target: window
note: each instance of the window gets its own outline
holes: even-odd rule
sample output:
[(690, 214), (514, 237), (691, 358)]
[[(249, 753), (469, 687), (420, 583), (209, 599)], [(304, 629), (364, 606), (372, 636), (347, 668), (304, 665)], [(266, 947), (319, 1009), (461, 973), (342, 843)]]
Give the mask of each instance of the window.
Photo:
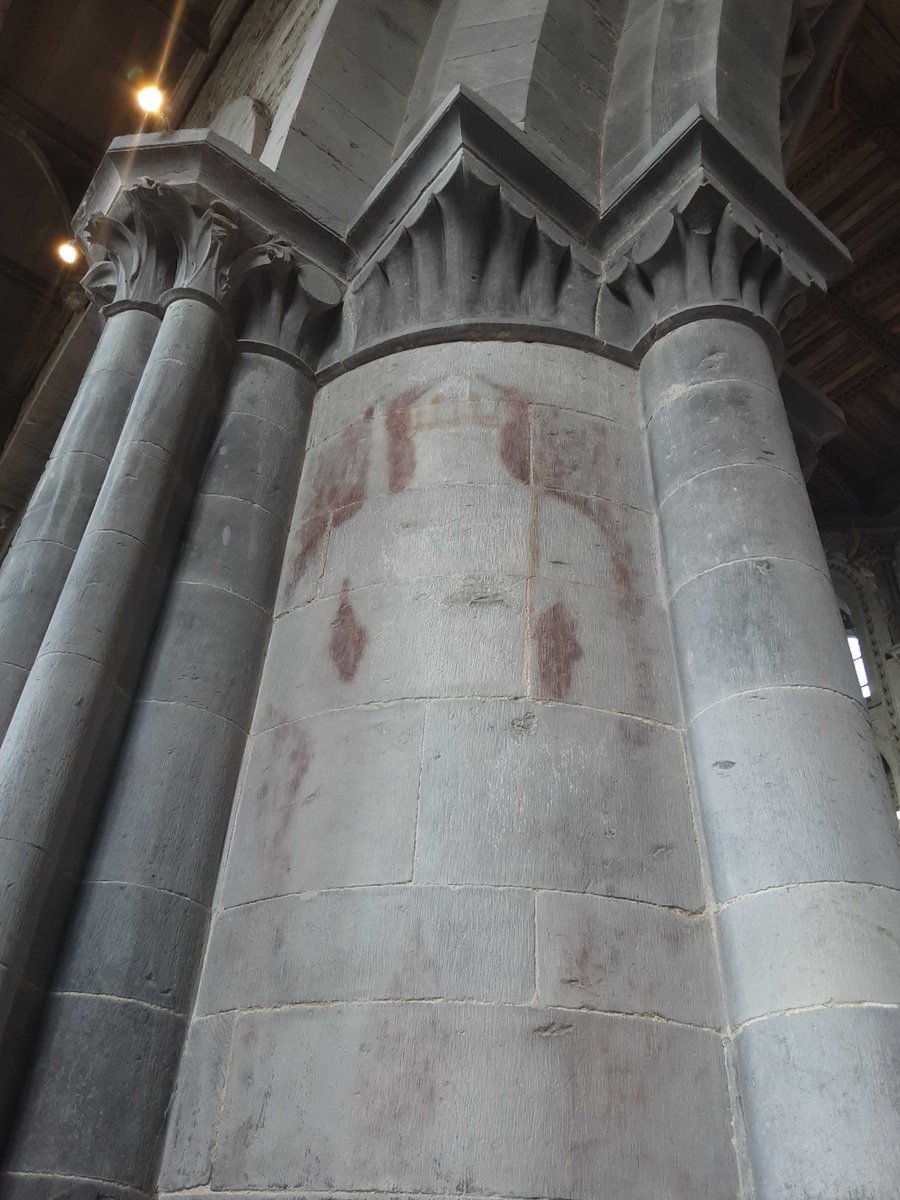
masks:
[(849, 619), (848, 615), (843, 613), (844, 624), (847, 642), (863, 698), (868, 700), (871, 696), (871, 690), (863, 657), (859, 638)]

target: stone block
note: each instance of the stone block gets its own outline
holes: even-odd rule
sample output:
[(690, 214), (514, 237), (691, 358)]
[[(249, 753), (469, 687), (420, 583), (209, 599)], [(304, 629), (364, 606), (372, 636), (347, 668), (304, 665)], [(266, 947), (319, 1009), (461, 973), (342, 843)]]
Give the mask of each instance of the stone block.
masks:
[(48, 540), (76, 551), (106, 475), (108, 461), (92, 454), (72, 453), (50, 460), (28, 504), (14, 539), (14, 545), (19, 546), (29, 542)]
[[(151, 1190), (153, 1162), (162, 1130), (160, 1118), (167, 1106), (164, 1097), (181, 1048), (183, 1020), (171, 1013), (129, 1002), (91, 996), (53, 995), (48, 1003), (40, 1044), (5, 1165), (14, 1172), (96, 1178), (127, 1187)], [(143, 1061), (152, 1051), (157, 1069), (150, 1074), (143, 1069)], [(139, 1089), (134, 1086), (135, 1077), (144, 1081)], [(116, 1054), (103, 1053), (113, 1046)]]
[(71, 548), (43, 541), (13, 546), (5, 557), (0, 574), (0, 654), (1, 662), (26, 670), (30, 668), (39, 649), (74, 557)]
[(193, 1020), (189, 1026), (169, 1116), (157, 1185), (160, 1192), (170, 1189), (179, 1191), (202, 1186), (208, 1182), (232, 1043), (234, 1018), (231, 1014)]
[(181, 705), (138, 702), (110, 791), (105, 818), (100, 826), (86, 878), (97, 880), (124, 880), (178, 893), (207, 905), (212, 895), (220, 853), (246, 736), (233, 725), (205, 710)]
[(253, 737), (241, 798), (225, 868), (221, 904), (230, 905), (313, 889), (406, 881), (412, 877), (423, 709), (421, 704), (402, 704), (368, 709), (349, 709), (270, 730)]
[(746, 1117), (750, 1156), (758, 1194), (772, 1200), (791, 1200), (799, 1194), (820, 1197), (893, 1197), (897, 1187), (895, 1131), (900, 1123), (900, 1010), (852, 1007), (816, 1010), (755, 1022), (738, 1035), (738, 1074)]
[(227, 412), (224, 417), (213, 444), (200, 488), (201, 494), (228, 496), (258, 505), (282, 520), (288, 512), (294, 496), (301, 455), (296, 433), (282, 428), (263, 417), (241, 412)]
[(171, 590), (148, 664), (142, 688), (142, 699), (193, 706), (206, 709), (243, 728), (248, 726), (253, 707), (260, 663), (269, 625), (269, 615), (253, 603), (218, 587), (178, 581)]
[(540, 892), (536, 895), (537, 999), (544, 1005), (656, 1016), (693, 1025), (718, 1028), (723, 1020), (720, 977), (709, 919), (634, 901), (558, 892)]
[(5, 662), (0, 662), (0, 742), (5, 735), (9, 722), (12, 718), (17, 703), (28, 677), (28, 671), (24, 668)]
[(544, 888), (624, 897), (695, 910), (703, 904), (697, 849), (691, 817), (681, 735), (641, 721), (564, 706), (514, 702), (454, 701), (430, 705), (426, 721), (416, 857), (416, 882)]
[(305, 86), (301, 106), (302, 136), (326, 152), (333, 154), (339, 148), (342, 164), (358, 179), (373, 189), (380, 181), (390, 163), (393, 147), (393, 138), (387, 137), (376, 131), (355, 111), (350, 111), (341, 101), (341, 93), (335, 98), (316, 84), (318, 72), (314, 70)]
[(16, 1174), (0, 1171), (0, 1187), (5, 1200), (59, 1200), (63, 1197), (67, 1200), (152, 1200), (151, 1193), (131, 1188), (124, 1188), (100, 1179), (75, 1178), (54, 1173), (40, 1174)]
[(16, 831), (4, 829), (0, 844), (0, 893), (3, 897), (3, 904), (0, 908), (0, 964), (21, 975), (27, 970), (32, 949), (30, 936), (35, 916), (31, 906), (31, 898), (36, 894), (45, 894), (47, 885), (53, 876), (55, 867), (45, 850), (25, 842), (11, 839), (10, 835)]
[(274, 608), (274, 616), (280, 616), (313, 600), (318, 592), (320, 577), (324, 568), (324, 557), (329, 538), (330, 515), (319, 515), (293, 525), (286, 542)]
[(638, 509), (564, 492), (542, 491), (538, 499), (538, 552), (537, 571), (543, 578), (613, 588), (631, 595), (660, 599), (657, 532), (654, 517)]
[(179, 582), (218, 587), (245, 598), (261, 608), (270, 609), (273, 603), (286, 533), (285, 524), (259, 505), (224, 496), (200, 495), (197, 499), (190, 527), (183, 546), (178, 571)]
[(234, 416), (241, 414), (266, 420), (301, 441), (308, 425), (313, 401), (314, 385), (296, 368), (269, 354), (254, 352), (243, 344), (234, 361), (228, 382), (225, 404), (227, 413)]
[(860, 693), (847, 646), (831, 580), (820, 571), (801, 562), (763, 558), (727, 564), (687, 582), (672, 599), (672, 611), (686, 713), (690, 720), (706, 707), (736, 693), (784, 685), (828, 688), (857, 699)]
[(783, 1010), (859, 1002), (900, 1005), (900, 957), (895, 953), (900, 936), (900, 893), (892, 889), (853, 883), (813, 883), (762, 892), (732, 902), (718, 916), (724, 966), (729, 988), (729, 1011), (734, 1024)]
[(525, 582), (490, 575), (456, 579), (449, 578), (355, 589), (299, 608), (274, 622), (260, 694), (264, 701), (254, 721), (257, 730), (321, 712), (361, 704), (448, 695), (515, 695), (523, 690)]
[(790, 883), (846, 879), (900, 888), (900, 833), (882, 768), (872, 744), (867, 717), (859, 704), (833, 692), (816, 689), (772, 689), (735, 696), (705, 711), (693, 723), (690, 733), (713, 886), (720, 900)]
[(545, 488), (615, 501), (648, 511), (654, 511), (646, 451), (643, 435), (606, 420), (538, 405), (533, 414), (534, 463), (534, 481)]
[(358, 517), (334, 527), (329, 538), (321, 594), (339, 593), (344, 579), (351, 578), (356, 587), (435, 576), (495, 575), (525, 578), (529, 573), (529, 533), (532, 516), (531, 491), (517, 486), (476, 487), (461, 485), (419, 489), (366, 500)]
[[(657, 408), (685, 390), (700, 384), (745, 383), (750, 380), (760, 381), (773, 396), (779, 393), (770, 351), (760, 334), (739, 322), (722, 317), (684, 325), (666, 334), (651, 346), (642, 360), (640, 373), (641, 387), (649, 419)], [(651, 25), (658, 20), (658, 14), (650, 12), (643, 19)]]
[(228, 909), (214, 918), (197, 1006), (199, 1014), (230, 1009), (271, 1008), (294, 1003), (326, 1003), (345, 1000), (468, 1000), (498, 1003), (530, 1002), (533, 996), (535, 965), (533, 899), (529, 892), (512, 889), (409, 887), (348, 888), (307, 896), (290, 896)]
[(575, 703), (675, 724), (681, 719), (670, 632), (664, 608), (633, 593), (538, 579), (533, 582), (530, 657), (531, 690), (538, 699)]
[(199, 966), (207, 922), (207, 909), (183, 897), (148, 887), (116, 882), (87, 882), (83, 887), (54, 980), (55, 991), (94, 994), (135, 1000), (184, 1013), (191, 1001), (193, 966)]
[(824, 551), (803, 482), (784, 471), (759, 466), (737, 467), (705, 473), (670, 494), (660, 507), (660, 532), (666, 558), (669, 587), (673, 592), (700, 573), (726, 563), (766, 556), (800, 561), (827, 573)]
[(536, 43), (540, 35), (546, 8), (546, 0), (531, 0), (528, 11), (501, 19), (476, 23), (472, 20), (458, 22), (452, 36), (448, 53), (452, 59), (484, 56), (510, 47)]
[(737, 1192), (722, 1049), (718, 1036), (662, 1023), (548, 1009), (442, 1004), (363, 1005), (322, 1009), (295, 1008), (240, 1017), (213, 1173), (214, 1190), (299, 1188), (314, 1190), (570, 1197), (574, 1200), (633, 1194), (636, 1172), (646, 1196), (680, 1193), (696, 1200), (717, 1200)]
[[(784, 470), (802, 484), (802, 474), (780, 396), (754, 383), (724, 380), (682, 390), (653, 416), (647, 429), (657, 499), (661, 505), (673, 491), (705, 472), (738, 466), (770, 466)], [(749, 518), (745, 513), (741, 528), (749, 525)]]

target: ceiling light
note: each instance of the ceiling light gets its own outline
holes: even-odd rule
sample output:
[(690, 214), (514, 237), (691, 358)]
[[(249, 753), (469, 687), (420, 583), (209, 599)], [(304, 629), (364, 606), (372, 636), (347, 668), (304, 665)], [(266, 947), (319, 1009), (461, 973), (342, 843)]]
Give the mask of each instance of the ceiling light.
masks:
[(57, 247), (57, 253), (61, 260), (68, 265), (76, 263), (79, 257), (79, 250), (73, 241), (63, 241)]
[(136, 94), (137, 103), (142, 110), (149, 114), (155, 114), (160, 113), (163, 107), (164, 97), (160, 89), (154, 85), (149, 85), (139, 89)]

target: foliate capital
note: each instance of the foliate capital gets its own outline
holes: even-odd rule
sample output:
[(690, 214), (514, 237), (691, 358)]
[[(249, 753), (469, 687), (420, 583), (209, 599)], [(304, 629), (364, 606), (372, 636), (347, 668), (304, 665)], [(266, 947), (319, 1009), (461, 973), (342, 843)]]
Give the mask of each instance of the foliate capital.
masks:
[(317, 348), (317, 331), (325, 314), (340, 304), (343, 292), (333, 278), (320, 267), (302, 258), (290, 244), (273, 236), (268, 240), (243, 252), (226, 269), (223, 276), (222, 293), (238, 339), (308, 362)]
[(639, 351), (667, 329), (699, 317), (729, 314), (756, 324), (777, 345), (780, 328), (804, 303), (807, 290), (816, 282), (801, 259), (777, 238), (762, 228), (748, 209), (704, 179), (689, 196), (650, 221), (635, 238), (631, 245), (607, 266), (598, 308), (598, 324), (603, 335)]
[(145, 206), (145, 189), (141, 184), (125, 189), (122, 220), (100, 213), (93, 214), (84, 225), (83, 238), (94, 251), (102, 250), (104, 258), (90, 267), (82, 282), (82, 286), (98, 308), (114, 304), (137, 307), (151, 307), (157, 304), (163, 292), (173, 284), (174, 264), (167, 236), (154, 219), (153, 212)]

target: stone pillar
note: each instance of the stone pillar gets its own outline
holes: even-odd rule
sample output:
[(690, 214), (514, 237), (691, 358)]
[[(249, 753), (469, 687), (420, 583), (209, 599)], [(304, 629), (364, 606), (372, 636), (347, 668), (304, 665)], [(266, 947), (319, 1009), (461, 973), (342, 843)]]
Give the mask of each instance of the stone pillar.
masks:
[[(175, 189), (150, 184), (142, 199), (175, 240), (179, 254), (174, 288), (160, 299), (166, 312), (103, 485), (5, 739), (0, 766), (0, 828), (6, 901), (0, 913), (0, 1011), (6, 1012), (17, 992), (45, 984), (53, 964), (57, 929), (65, 919), (69, 881), (78, 876), (102, 791), (90, 777), (93, 766), (107, 751), (116, 712), (128, 703), (129, 678), (139, 666), (155, 623), (152, 601), (159, 579), (153, 577), (179, 538), (212, 433), (231, 357), (232, 337), (216, 297), (217, 282), (236, 228), (219, 204), (198, 217)], [(2, 1047), (4, 1062), (11, 1063), (22, 1042), (13, 1025)], [(4, 1071), (4, 1088), (12, 1087), (13, 1071)]]
[(106, 247), (108, 259), (91, 267), (83, 285), (101, 309), (106, 324), (45, 470), (26, 509), (9, 552), (0, 568), (0, 742), (4, 735), (42, 641), (98, 495), (136, 389), (160, 325), (158, 298), (167, 285), (167, 268), (159, 238), (140, 205), (141, 189), (128, 189), (132, 210), (127, 224), (106, 217), (93, 220), (86, 233), (92, 243)]
[[(341, 374), (319, 392), (236, 811), (158, 1186), (161, 1191), (541, 1196), (680, 1196), (717, 1200), (736, 1191), (718, 973), (692, 821), (670, 635), (657, 566), (658, 546), (636, 372), (567, 344), (568, 331), (551, 325), (571, 284), (565, 320), (592, 322), (597, 286), (538, 219), (464, 169), (423, 202), (350, 291), (344, 326), (374, 360)], [(466, 339), (387, 353), (408, 323), (482, 313), (506, 313), (508, 341)]]
[(612, 290), (650, 330), (641, 379), (682, 694), (725, 977), (726, 999), (752, 1178), (758, 1200), (811, 1196), (888, 1196), (896, 1186), (898, 1100), (900, 881), (897, 824), (845, 644), (842, 625), (771, 359), (785, 302), (798, 286), (796, 263), (724, 198), (704, 188), (648, 231), (612, 283)]
[(246, 252), (229, 271), (227, 284), (239, 350), (225, 394), (221, 426), (211, 449), (180, 559), (141, 687), (51, 994), (43, 1032), (6, 1168), (55, 1182), (74, 1178), (149, 1190), (208, 921), (220, 856), (269, 630), (278, 574), (291, 515), (314, 385), (301, 358), (310, 326), (328, 303), (337, 303), (341, 294), (324, 273), (295, 259), (288, 247), (275, 243)]

